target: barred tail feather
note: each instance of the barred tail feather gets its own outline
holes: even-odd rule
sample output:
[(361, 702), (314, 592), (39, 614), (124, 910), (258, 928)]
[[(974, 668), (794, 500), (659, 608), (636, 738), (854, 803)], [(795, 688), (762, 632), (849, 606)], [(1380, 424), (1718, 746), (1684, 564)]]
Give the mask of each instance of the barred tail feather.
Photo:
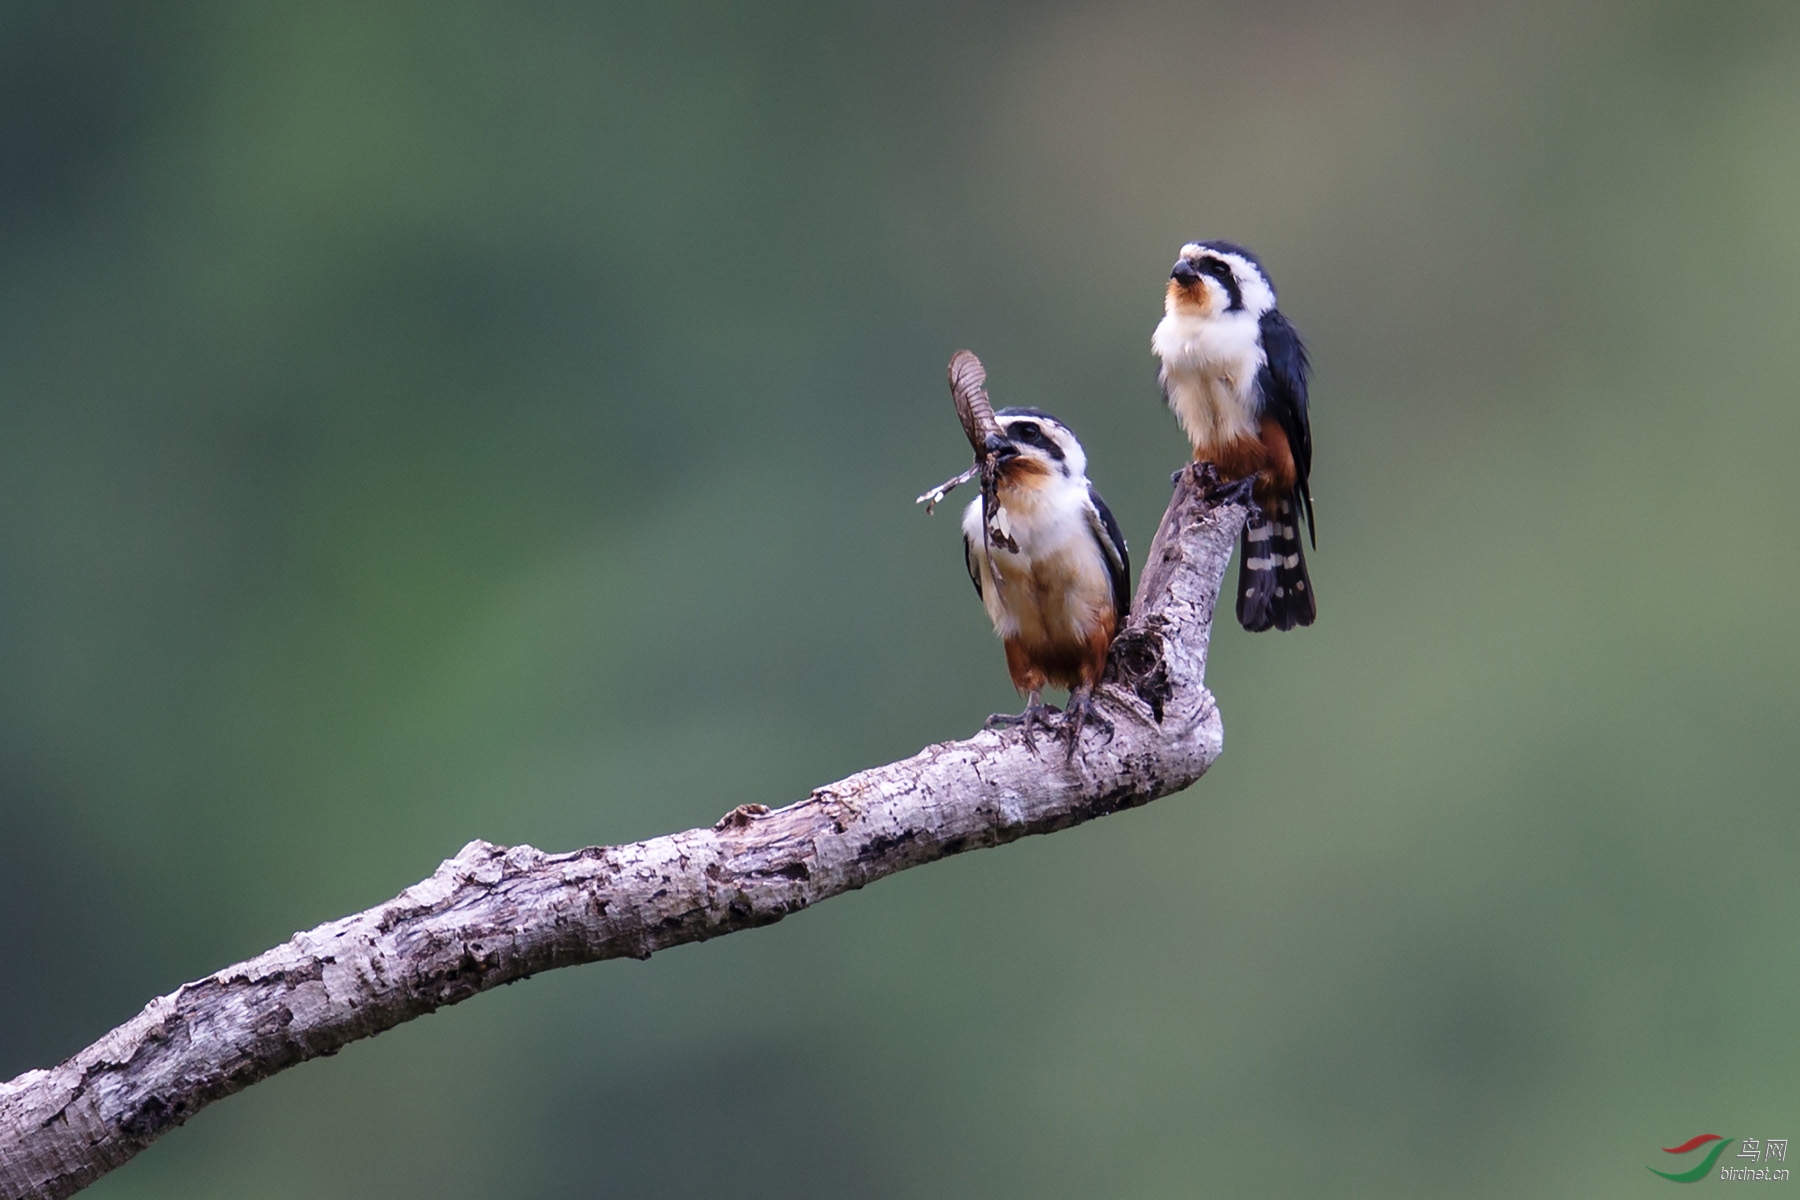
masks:
[(1312, 624), (1316, 615), (1316, 605), (1305, 562), (1295, 509), (1291, 499), (1282, 499), (1268, 515), (1254, 508), (1240, 542), (1240, 569), (1236, 610), (1241, 625), (1248, 631), (1285, 630)]

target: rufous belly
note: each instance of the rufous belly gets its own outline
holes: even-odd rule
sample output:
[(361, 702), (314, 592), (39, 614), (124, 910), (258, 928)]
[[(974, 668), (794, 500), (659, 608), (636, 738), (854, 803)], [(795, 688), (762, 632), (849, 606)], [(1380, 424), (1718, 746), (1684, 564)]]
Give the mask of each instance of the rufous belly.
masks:
[(1296, 468), (1286, 433), (1278, 421), (1265, 417), (1260, 420), (1260, 427), (1256, 435), (1239, 437), (1214, 446), (1196, 446), (1194, 460), (1213, 462), (1223, 480), (1254, 478), (1253, 493), (1258, 503), (1266, 507), (1273, 501), (1291, 494), (1296, 482)]

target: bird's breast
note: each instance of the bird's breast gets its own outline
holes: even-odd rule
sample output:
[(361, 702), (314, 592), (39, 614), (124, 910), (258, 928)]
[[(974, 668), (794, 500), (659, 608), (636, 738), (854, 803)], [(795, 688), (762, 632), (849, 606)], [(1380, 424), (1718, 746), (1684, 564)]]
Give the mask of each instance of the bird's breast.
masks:
[(1010, 494), (1003, 492), (996, 522), (1018, 546), (1016, 553), (997, 546), (990, 551), (992, 568), (997, 584), (996, 607), (1004, 612), (1004, 636), (1016, 636), (1026, 646), (1070, 646), (1086, 640), (1100, 621), (1112, 613), (1111, 578), (1103, 554), (1088, 525), (1085, 510), (1073, 492), (1035, 491)]
[(1071, 546), (1051, 554), (1029, 559), (1003, 551), (994, 554), (994, 568), (999, 584), (1000, 597), (1013, 626), (1013, 635), (1026, 647), (1071, 647), (1085, 642), (1095, 628), (1112, 614), (1110, 580), (1098, 553), (1083, 553)]
[(1264, 362), (1257, 323), (1246, 312), (1210, 317), (1172, 312), (1159, 324), (1153, 336), (1152, 348), (1162, 363), (1161, 377), (1167, 400), (1197, 452), (1203, 454), (1255, 433), (1259, 406), (1257, 376)]

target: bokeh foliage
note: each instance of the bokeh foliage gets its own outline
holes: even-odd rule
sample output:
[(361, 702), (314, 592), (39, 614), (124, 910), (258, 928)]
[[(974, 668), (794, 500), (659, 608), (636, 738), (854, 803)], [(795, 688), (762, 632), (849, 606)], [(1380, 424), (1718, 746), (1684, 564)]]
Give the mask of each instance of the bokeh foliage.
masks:
[(1800, 436), (1800, 11), (1787, 4), (1264, 5), (106, 4), (0, 3), (0, 1079), (68, 1055), (158, 992), (399, 890), (473, 836), (562, 848), (674, 831), (960, 734), (1015, 700), (962, 570), (953, 518), (923, 519), (909, 501), (966, 458), (941, 379), (953, 348), (978, 349), (1001, 402), (1040, 404), (1072, 424), (1133, 544), (1146, 547), (1184, 447), (1156, 395), (1147, 344), (1168, 262), (1185, 238), (1229, 235), (1261, 250), (1314, 354), (1321, 622), (1308, 633), (1215, 639), (1227, 754), (1191, 793), (1086, 828), (919, 870), (773, 928), (634, 962), (554, 973), (306, 1066), (206, 1112), (93, 1191), (103, 1197), (1639, 1195), (1654, 1149), (1697, 1134), (1800, 1136), (1794, 729), (1800, 694), (1790, 460)]

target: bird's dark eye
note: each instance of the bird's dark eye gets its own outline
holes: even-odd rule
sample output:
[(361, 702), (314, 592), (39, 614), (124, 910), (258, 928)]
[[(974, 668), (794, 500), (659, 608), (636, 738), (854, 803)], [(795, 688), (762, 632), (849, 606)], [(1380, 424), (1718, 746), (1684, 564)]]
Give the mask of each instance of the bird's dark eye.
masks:
[(1042, 441), (1042, 435), (1039, 426), (1031, 422), (1022, 422), (1012, 425), (1010, 432), (1014, 440), (1031, 443), (1037, 443)]
[(1232, 273), (1229, 265), (1222, 260), (1214, 258), (1204, 258), (1199, 261), (1199, 266), (1202, 271), (1222, 280), (1230, 277)]

